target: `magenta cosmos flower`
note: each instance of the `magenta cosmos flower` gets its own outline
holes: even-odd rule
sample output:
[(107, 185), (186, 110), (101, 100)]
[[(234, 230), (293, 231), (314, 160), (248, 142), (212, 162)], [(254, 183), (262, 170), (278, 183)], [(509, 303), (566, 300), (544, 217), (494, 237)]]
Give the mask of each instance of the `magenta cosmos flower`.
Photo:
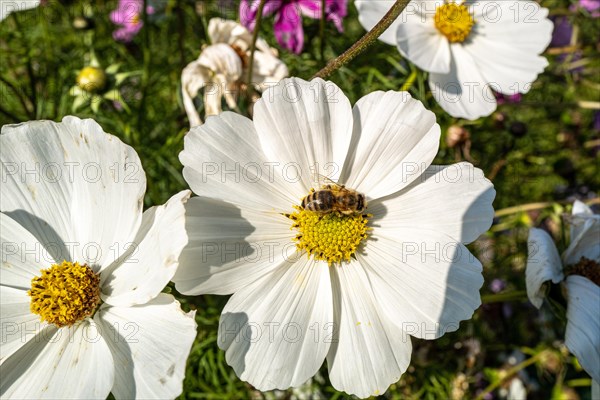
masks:
[[(110, 15), (110, 18), (113, 23), (122, 27), (113, 32), (113, 38), (116, 40), (126, 42), (130, 42), (133, 38), (141, 29), (143, 25), (143, 0), (120, 0), (117, 9), (113, 10)], [(153, 7), (148, 6), (146, 10), (148, 14), (154, 13)]]
[[(275, 14), (274, 32), (278, 43), (283, 47), (297, 54), (302, 51), (304, 43), (304, 35), (302, 23), (302, 16), (318, 19), (322, 18), (322, 4), (321, 0), (267, 0), (263, 10), (263, 16), (268, 16)], [(332, 21), (339, 32), (343, 32), (343, 27), (342, 20), (347, 14), (347, 0), (326, 0), (325, 11), (328, 21)], [(242, 0), (240, 4), (240, 22), (251, 31), (253, 32), (260, 0)]]

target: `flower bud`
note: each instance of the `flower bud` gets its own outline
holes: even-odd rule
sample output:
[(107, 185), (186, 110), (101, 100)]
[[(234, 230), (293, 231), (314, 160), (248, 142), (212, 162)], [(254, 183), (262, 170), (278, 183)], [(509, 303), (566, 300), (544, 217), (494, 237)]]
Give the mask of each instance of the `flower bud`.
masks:
[(464, 128), (460, 126), (456, 125), (452, 125), (447, 129), (446, 143), (448, 147), (453, 148), (468, 141), (470, 138), (470, 133)]
[(78, 75), (76, 79), (77, 85), (82, 89), (88, 92), (96, 92), (101, 91), (105, 87), (107, 79), (106, 73), (101, 69), (96, 67), (88, 66), (82, 69)]

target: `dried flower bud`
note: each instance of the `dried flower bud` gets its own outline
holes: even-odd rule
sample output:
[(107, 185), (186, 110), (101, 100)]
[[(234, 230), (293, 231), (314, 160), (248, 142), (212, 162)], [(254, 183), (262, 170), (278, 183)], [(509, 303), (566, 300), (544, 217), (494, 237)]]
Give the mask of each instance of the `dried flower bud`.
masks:
[(448, 147), (453, 148), (468, 141), (470, 138), (470, 133), (464, 128), (457, 125), (453, 125), (448, 128), (447, 132), (446, 141)]

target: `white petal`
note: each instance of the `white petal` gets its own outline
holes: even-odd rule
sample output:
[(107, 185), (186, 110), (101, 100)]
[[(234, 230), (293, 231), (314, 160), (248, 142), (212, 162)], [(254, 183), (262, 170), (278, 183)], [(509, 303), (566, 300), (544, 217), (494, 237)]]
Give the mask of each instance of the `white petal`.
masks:
[(7, 358), (33, 338), (39, 331), (47, 326), (47, 324), (40, 322), (40, 316), (30, 313), (30, 299), (26, 291), (4, 286), (0, 286), (0, 297), (1, 301), (0, 308), (1, 343), (0, 350), (0, 363), (3, 363)]
[(20, 0), (22, 1), (4, 2), (0, 7), (0, 21), (4, 20), (10, 13), (15, 12), (21, 11), (29, 9), (34, 8), (40, 5), (41, 0)]
[[(315, 186), (315, 173), (326, 175), (333, 179), (338, 176), (347, 154), (350, 142), (353, 122), (352, 111), (349, 101), (340, 88), (331, 82), (326, 82), (318, 78), (308, 82), (297, 78), (283, 79), (279, 84), (266, 90), (254, 107), (254, 124), (259, 136), (264, 152), (269, 160), (278, 161), (288, 168), (297, 170), (306, 194), (310, 188)], [(296, 172), (289, 180), (296, 177)]]
[(569, 221), (570, 229), (570, 235), (571, 241), (580, 236), (584, 231), (584, 230), (589, 229), (589, 224), (594, 222), (587, 222), (590, 221), (599, 220), (600, 216), (593, 213), (592, 209), (582, 202), (577, 199), (573, 204), (572, 212), (572, 216)]
[(376, 297), (389, 318), (407, 333), (418, 338), (433, 339), (458, 329), (460, 321), (470, 319), (474, 312), (481, 304), (479, 290), (483, 284), (482, 267), (480, 263), (463, 244), (443, 233), (416, 226), (409, 230), (389, 230), (375, 229), (362, 254), (358, 254), (358, 258), (366, 269)]
[[(380, 22), (380, 21), (391, 8), (395, 1), (393, 0), (380, 0), (376, 1), (368, 0), (356, 0), (355, 4), (359, 14), (359, 21), (364, 28), (368, 31)], [(390, 45), (396, 45), (397, 41), (396, 41), (398, 26), (400, 26), (402, 21), (402, 17), (400, 17), (390, 25), (390, 26), (378, 39)]]
[(397, 192), (421, 175), (430, 165), (438, 151), (440, 134), (440, 128), (433, 113), (425, 109), (421, 102), (412, 98), (408, 92), (390, 92), (373, 92), (357, 101), (353, 111), (355, 122), (351, 148), (343, 168), (341, 182), (365, 194), (369, 199), (376, 199)]
[(575, 231), (577, 235), (571, 237), (571, 241), (569, 246), (562, 255), (563, 265), (572, 265), (578, 263), (583, 257), (600, 263), (600, 217), (595, 215), (589, 216), (580, 215), (573, 217), (574, 222), (578, 225)]
[(267, 86), (272, 86), (276, 84), (284, 78), (290, 75), (287, 67), (284, 62), (279, 59), (270, 52), (264, 51), (256, 51), (255, 54), (253, 72), (252, 83), (261, 90), (265, 90)]
[(184, 166), (183, 175), (192, 190), (198, 195), (223, 200), (238, 205), (242, 208), (249, 208), (263, 210), (276, 210), (288, 212), (292, 204), (299, 204), (301, 198), (307, 194), (298, 181), (285, 181), (278, 168), (283, 166), (267, 158), (262, 151), (258, 136), (251, 120), (231, 112), (224, 112), (218, 116), (207, 119), (206, 123), (191, 130), (184, 139), (184, 148), (179, 157)]
[[(211, 18), (208, 27), (208, 33), (211, 43), (218, 43), (235, 44), (239, 46), (242, 50), (246, 50), (251, 45), (252, 35), (247, 29), (235, 21), (218, 18)], [(243, 43), (243, 47), (239, 45)]]
[(480, 117), (490, 115), (496, 108), (496, 99), (488, 84), (470, 55), (463, 49), (462, 45), (454, 44), (450, 46), (452, 57), (450, 72), (446, 74), (430, 73), (429, 83), (432, 94), (441, 107), (453, 117), (475, 120)]
[(404, 12), (400, 19), (404, 21), (398, 25), (397, 32), (397, 43), (400, 53), (414, 64), (425, 71), (444, 74), (449, 73), (451, 61), (450, 46), (447, 38), (436, 29), (432, 18), (423, 18), (421, 14)]
[(507, 2), (477, 2), (475, 8), (476, 14), (481, 5), (481, 16), (476, 16), (476, 23), (471, 34), (472, 39), (464, 43), (464, 50), (469, 53), (483, 77), (495, 90), (508, 95), (519, 93), (527, 93), (530, 89), (532, 83), (548, 64), (546, 58), (538, 55), (546, 49), (552, 37), (553, 23), (547, 18), (548, 10), (531, 1), (520, 1), (515, 3)]
[(600, 287), (586, 278), (576, 275), (571, 275), (566, 280), (567, 294), (568, 294), (567, 323), (565, 343), (571, 352), (577, 356), (578, 360), (581, 365), (597, 383), (600, 379)]
[(226, 360), (234, 369), (239, 378), (248, 382), (261, 391), (299, 386), (313, 376), (318, 371), (324, 360), (331, 344), (333, 325), (333, 307), (328, 264), (308, 260), (304, 257), (292, 265), (284, 266), (237, 292), (232, 296), (222, 312), (219, 328), (219, 347), (226, 351)]
[(0, 210), (14, 219), (30, 232), (49, 250), (54, 249), (52, 256), (58, 261), (69, 259), (102, 267), (111, 263), (116, 258), (110, 246), (132, 240), (140, 223), (146, 180), (139, 158), (134, 150), (114, 136), (104, 133), (101, 127), (92, 119), (84, 120), (66, 116), (61, 124), (48, 121), (36, 121), (3, 127), (0, 137), (0, 159), (7, 173), (0, 202)]
[(188, 241), (185, 225), (185, 210), (184, 205), (191, 194), (190, 190), (185, 190), (171, 197), (165, 205), (152, 207), (143, 214), (142, 224), (133, 242), (127, 247), (122, 249), (125, 253), (112, 265), (103, 272), (101, 286), (103, 301), (115, 306), (130, 306), (136, 304), (144, 304), (159, 294), (169, 282), (177, 270), (180, 253)]
[(31, 280), (36, 276), (40, 275), (40, 271), (55, 263), (51, 253), (46, 250), (33, 235), (6, 214), (0, 212), (0, 249), (1, 265), (0, 284), (3, 286), (9, 286), (25, 290), (29, 290), (31, 286)]
[(573, 205), (572, 214), (573, 216), (578, 215), (585, 215), (589, 216), (593, 215), (593, 212), (591, 208), (584, 203), (576, 199)]
[(361, 263), (353, 261), (340, 267), (331, 267), (336, 328), (333, 344), (327, 358), (330, 379), (333, 386), (337, 389), (362, 398), (383, 394), (391, 384), (397, 382), (409, 365), (412, 348), (411, 339), (398, 326), (394, 326), (381, 310), (381, 304), (374, 299), (377, 288), (372, 287)]
[(540, 229), (532, 228), (529, 233), (528, 242), (528, 257), (526, 269), (526, 286), (529, 299), (537, 308), (541, 307), (545, 295), (542, 287), (545, 282), (551, 280), (554, 284), (563, 280), (562, 263), (555, 244), (549, 234)]
[(510, 383), (507, 396), (507, 400), (522, 400), (527, 399), (527, 390), (523, 382), (520, 378), (516, 377), (510, 381)]
[(183, 70), (181, 79), (182, 89), (182, 96), (185, 110), (192, 127), (202, 124), (202, 120), (197, 110), (193, 100), (197, 95), (200, 89), (204, 87), (210, 80), (210, 70), (200, 64), (195, 60), (187, 65)]
[(182, 293), (193, 295), (210, 293), (215, 294), (230, 294), (240, 290), (286, 262), (297, 250), (292, 240), (294, 233), (290, 230), (291, 221), (278, 213), (253, 211), (248, 209), (241, 209), (229, 203), (211, 199), (196, 197), (191, 199), (186, 206), (186, 227), (190, 240), (180, 256), (180, 265), (173, 279), (177, 289)]
[(181, 310), (180, 305), (171, 295), (162, 294), (144, 305), (131, 307), (117, 307), (103, 306), (94, 318), (105, 332), (110, 332), (107, 342), (115, 361), (115, 381), (112, 391), (116, 399), (153, 399), (174, 398), (181, 394), (186, 362), (196, 334), (195, 312), (185, 313)]
[(490, 228), (493, 220), (494, 212), (492, 205), (495, 195), (492, 183), (486, 179), (481, 170), (468, 163), (464, 162), (447, 166), (431, 166), (418, 178), (400, 192), (390, 197), (370, 204), (369, 211), (377, 217), (383, 214), (382, 218), (377, 220), (377, 230), (402, 230), (409, 231), (417, 226), (421, 229), (442, 232), (462, 243), (471, 243)]
[(114, 374), (114, 365), (112, 356), (103, 336), (102, 329), (91, 320), (86, 320), (70, 328), (57, 329), (50, 326), (23, 346), (0, 366), (0, 388), (3, 398), (50, 399), (87, 399), (106, 398), (113, 386)]
[(240, 57), (231, 46), (222, 43), (218, 43), (206, 47), (199, 56), (198, 61), (199, 64), (204, 66), (212, 71), (216, 74), (221, 74), (226, 77), (227, 82), (231, 82), (236, 81), (242, 77), (242, 61)]

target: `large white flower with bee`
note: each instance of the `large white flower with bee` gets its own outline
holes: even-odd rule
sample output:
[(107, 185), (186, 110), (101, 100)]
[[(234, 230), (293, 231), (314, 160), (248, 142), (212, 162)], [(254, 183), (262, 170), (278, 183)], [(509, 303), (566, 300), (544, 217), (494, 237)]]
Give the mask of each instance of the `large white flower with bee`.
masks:
[[(533, 1), (455, 0), (412, 0), (397, 20), (379, 38), (384, 42), (397, 47), (402, 55), (423, 70), (429, 72), (429, 85), (436, 100), (446, 112), (453, 116), (472, 120), (489, 115), (496, 109), (496, 99), (492, 90), (508, 95), (529, 92), (532, 84), (549, 63), (540, 55), (550, 43), (553, 25), (547, 17), (549, 11)], [(395, 0), (357, 0), (356, 5), (359, 12), (359, 20), (366, 29), (372, 29), (392, 6)]]
[(0, 198), (1, 273), (0, 278), (0, 320), (2, 328), (2, 344), (0, 348), (0, 392), (3, 399), (93, 399), (106, 398), (111, 391), (117, 399), (173, 398), (181, 394), (186, 360), (196, 333), (193, 313), (184, 313), (173, 296), (160, 293), (176, 271), (180, 252), (187, 242), (184, 204), (191, 194), (188, 190), (175, 195), (165, 204), (142, 212), (146, 178), (136, 152), (117, 138), (104, 132), (96, 122), (67, 116), (62, 122), (39, 121), (3, 126), (0, 138), (0, 159), (2, 166), (2, 194)]
[(318, 79), (309, 82), (293, 78), (266, 90), (255, 105), (254, 120), (226, 111), (187, 133), (180, 158), (185, 179), (197, 195), (186, 204), (186, 226), (191, 240), (182, 253), (174, 281), (178, 290), (186, 294), (233, 294), (221, 314), (218, 343), (239, 377), (261, 390), (282, 389), (300, 385), (316, 374), (326, 358), (333, 387), (363, 397), (383, 393), (410, 365), (411, 336), (432, 339), (459, 328), (459, 321), (470, 318), (480, 303), (481, 263), (464, 247), (488, 229), (492, 222), (494, 189), (479, 170), (466, 162), (450, 166), (431, 166), (439, 146), (440, 130), (434, 115), (406, 92), (374, 92), (360, 99), (354, 107), (335, 84)]
[(538, 308), (542, 306), (549, 281), (563, 284), (567, 295), (567, 320), (565, 342), (570, 351), (576, 355), (581, 365), (591, 376), (595, 382), (597, 393), (593, 398), (600, 396), (598, 385), (600, 381), (600, 221), (600, 215), (595, 215), (590, 208), (580, 201), (576, 201), (573, 206), (572, 215), (569, 220), (570, 224), (570, 244), (561, 257), (550, 235), (541, 229), (534, 228), (530, 230), (528, 241), (529, 252), (526, 273), (527, 294), (531, 302)]
[[(203, 49), (198, 59), (187, 65), (182, 73), (182, 95), (185, 109), (192, 127), (202, 123), (193, 100), (198, 94), (200, 90), (204, 88), (204, 107), (206, 116), (217, 115), (222, 111), (222, 101), (224, 97), (230, 109), (235, 109), (237, 105), (237, 97), (243, 92), (249, 64), (252, 39), (252, 35), (245, 27), (234, 21), (217, 18), (212, 18), (208, 26), (208, 34), (211, 44)], [(256, 42), (251, 80), (254, 87), (260, 90), (275, 84), (289, 75), (286, 65), (278, 58), (277, 50), (270, 47), (264, 39), (258, 38)]]

